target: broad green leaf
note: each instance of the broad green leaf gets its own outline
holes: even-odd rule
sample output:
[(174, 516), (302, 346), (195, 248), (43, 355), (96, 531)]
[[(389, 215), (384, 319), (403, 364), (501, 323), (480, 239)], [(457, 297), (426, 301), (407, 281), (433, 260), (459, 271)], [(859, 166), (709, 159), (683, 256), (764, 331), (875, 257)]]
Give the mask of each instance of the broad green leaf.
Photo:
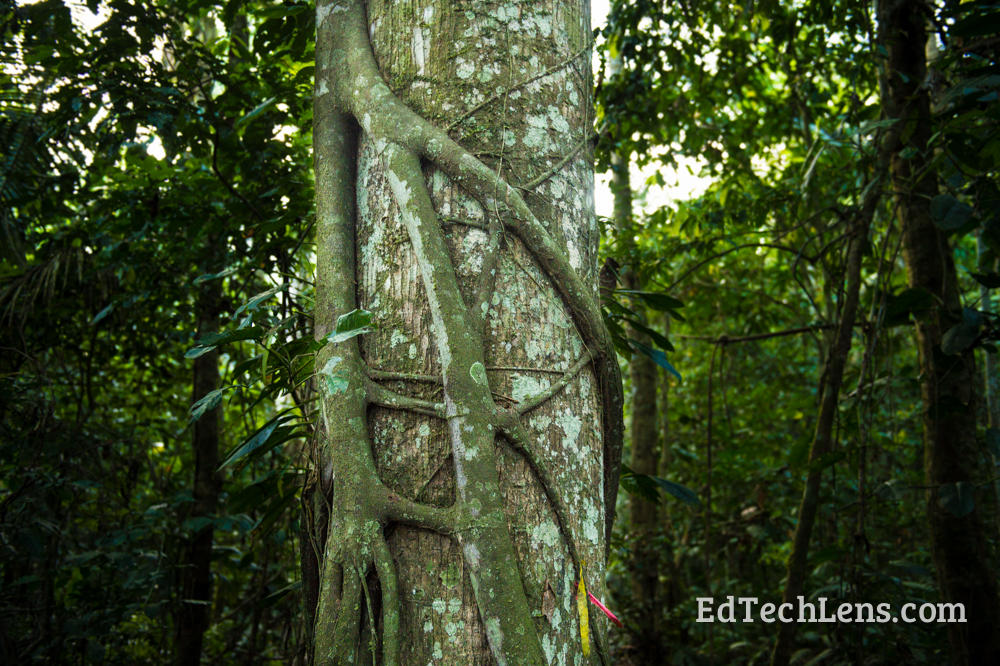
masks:
[(249, 370), (260, 367), (260, 355), (258, 355), (241, 362), (233, 368), (233, 377), (239, 377)]
[(236, 513), (241, 513), (255, 511), (265, 504), (268, 499), (281, 494), (282, 485), (292, 484), (298, 475), (286, 470), (272, 470), (256, 478), (255, 480), (244, 488), (234, 491), (229, 497), (227, 504), (229, 510)]
[(982, 315), (978, 311), (967, 308), (963, 308), (962, 322), (952, 327), (942, 336), (941, 349), (945, 354), (954, 355), (962, 353), (974, 344), (979, 336), (983, 321)]
[(631, 350), (628, 343), (624, 329), (618, 317), (609, 316), (607, 310), (602, 309), (602, 313), (605, 324), (611, 336), (612, 340), (617, 352), (626, 357), (631, 356)]
[(205, 528), (214, 525), (214, 519), (207, 516), (195, 516), (185, 520), (182, 525), (182, 530), (193, 533), (201, 532)]
[(203, 347), (214, 347), (236, 341), (242, 341), (258, 337), (263, 334), (263, 328), (254, 326), (249, 328), (218, 332), (206, 334), (201, 337), (197, 344)]
[(195, 359), (208, 353), (212, 351), (216, 347), (210, 346), (205, 347), (201, 346), (197, 346), (190, 349), (185, 353), (184, 357), (187, 359)]
[(700, 505), (701, 503), (696, 493), (687, 487), (675, 482), (659, 477), (653, 476), (652, 479), (663, 491), (687, 504), (694, 506)]
[(193, 423), (202, 417), (207, 412), (215, 408), (220, 404), (225, 388), (220, 388), (210, 392), (194, 403), (191, 407), (189, 414), (189, 423)]
[(297, 417), (286, 410), (273, 418), (243, 442), (232, 450), (217, 468), (221, 470), (251, 455), (259, 455), (290, 439), (289, 435), (297, 432), (295, 426), (283, 425)]
[(114, 307), (114, 303), (108, 305), (104, 308), (92, 319), (91, 324), (96, 324), (110, 314)]
[(676, 350), (667, 337), (657, 331), (649, 327), (637, 319), (627, 318), (626, 321), (635, 329), (644, 333), (650, 337), (652, 342), (665, 351), (672, 352)]
[(954, 231), (965, 225), (972, 216), (972, 208), (967, 204), (948, 194), (937, 195), (932, 201), (930, 211), (934, 224), (939, 228), (945, 231)]
[(284, 290), (284, 286), (279, 286), (259, 293), (254, 296), (248, 301), (239, 307), (233, 315), (234, 319), (244, 312), (254, 311), (263, 302), (278, 293)]
[(264, 111), (275, 103), (276, 99), (275, 97), (271, 97), (260, 104), (235, 122), (234, 128), (238, 128), (245, 124), (247, 124)]
[(657, 486), (650, 476), (642, 474), (637, 474), (626, 465), (622, 464), (622, 471), (618, 481), (621, 488), (631, 495), (639, 496), (648, 501), (659, 503), (660, 499)]
[(228, 276), (233, 274), (236, 272), (236, 268), (232, 267), (216, 273), (204, 274), (197, 277), (193, 280), (193, 285), (198, 285), (204, 282)]
[(293, 16), (308, 10), (307, 4), (283, 4), (281, 5), (275, 5), (259, 10), (256, 14), (263, 18), (281, 18), (289, 16)]
[(291, 507), (295, 505), (298, 495), (295, 484), (289, 484), (284, 493), (280, 493), (273, 497), (267, 505), (263, 509), (263, 515), (256, 525), (252, 528), (256, 532), (268, 533), (278, 520), (282, 518)]
[(886, 326), (909, 325), (911, 314), (917, 314), (930, 308), (933, 304), (933, 297), (928, 290), (919, 287), (905, 289), (897, 294), (889, 294), (886, 298), (885, 305), (884, 322)]
[(685, 306), (683, 302), (664, 293), (635, 290), (623, 290), (619, 289), (615, 293), (629, 294), (637, 296), (643, 300), (647, 306), (655, 310), (668, 312)]
[(970, 514), (975, 507), (974, 487), (971, 483), (964, 481), (942, 485), (939, 491), (939, 505), (947, 511), (957, 517), (961, 517)]
[(352, 338), (356, 336), (370, 332), (375, 329), (371, 325), (371, 313), (362, 309), (356, 309), (348, 313), (340, 316), (337, 319), (335, 330), (324, 338), (329, 342), (334, 344), (339, 343)]
[(675, 376), (679, 381), (683, 380), (680, 374), (667, 359), (665, 353), (659, 349), (655, 349), (638, 341), (633, 339), (629, 339), (629, 343), (634, 349), (647, 356), (659, 365)]
[(663, 492), (687, 504), (694, 506), (700, 505), (700, 501), (695, 492), (683, 485), (660, 477), (638, 473), (633, 470), (627, 465), (623, 464), (620, 479), (620, 484), (623, 489), (630, 494), (637, 495), (649, 501), (660, 503), (660, 492)]
[(301, 581), (295, 581), (276, 590), (261, 600), (261, 608), (270, 608), (278, 603), (291, 593), (298, 591), (301, 587)]

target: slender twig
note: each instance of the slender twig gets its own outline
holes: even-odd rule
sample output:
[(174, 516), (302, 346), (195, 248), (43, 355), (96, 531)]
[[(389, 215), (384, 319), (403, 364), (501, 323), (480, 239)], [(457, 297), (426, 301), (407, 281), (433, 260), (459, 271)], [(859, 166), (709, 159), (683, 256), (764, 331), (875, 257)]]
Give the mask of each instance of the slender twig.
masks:
[(538, 407), (562, 391), (579, 373), (579, 372), (591, 362), (592, 356), (588, 350), (555, 382), (546, 390), (525, 403), (522, 403), (517, 412), (522, 415)]
[(547, 368), (533, 368), (518, 366), (487, 366), (486, 370), (495, 371), (522, 372), (532, 372), (554, 374), (563, 374), (564, 371)]
[(440, 216), (440, 220), (442, 224), (456, 225), (460, 225), (472, 227), (486, 231), (490, 228), (485, 221), (477, 220), (471, 220), (467, 218), (462, 218), (451, 216)]
[(745, 249), (756, 249), (763, 248), (774, 249), (791, 253), (804, 258), (811, 263), (814, 263), (817, 259), (813, 257), (802, 255), (801, 250), (796, 251), (795, 249), (783, 245), (770, 243), (747, 243), (735, 246), (709, 256), (697, 262), (692, 266), (688, 268), (677, 278), (672, 281), (664, 290), (669, 292), (674, 289), (690, 275), (709, 263), (734, 252)]
[(561, 170), (570, 160), (574, 158), (577, 154), (589, 141), (592, 137), (587, 136), (582, 139), (555, 164), (549, 169), (526, 183), (519, 185), (514, 185), (520, 189), (528, 191), (533, 190), (539, 185), (546, 181)]
[(718, 345), (723, 345), (747, 342), (787, 336), (813, 332), (817, 330), (822, 330), (835, 328), (834, 324), (815, 324), (813, 325), (773, 332), (763, 333), (737, 337), (733, 337), (725, 335), (717, 336), (705, 336), (680, 334), (676, 335), (677, 338), (708, 342)]

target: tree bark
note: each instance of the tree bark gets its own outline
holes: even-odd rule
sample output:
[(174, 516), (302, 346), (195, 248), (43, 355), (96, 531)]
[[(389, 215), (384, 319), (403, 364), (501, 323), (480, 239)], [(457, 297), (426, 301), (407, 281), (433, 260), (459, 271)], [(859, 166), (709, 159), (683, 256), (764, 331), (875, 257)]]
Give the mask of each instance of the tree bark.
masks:
[[(591, 203), (589, 14), (583, 2), (552, 0), (522, 5), (491, 3), (346, 1), (318, 2), (315, 137), (317, 185), (317, 335), (329, 334), (337, 317), (360, 306), (370, 312), (376, 330), (345, 342), (327, 344), (316, 357), (322, 407), (315, 487), (328, 523), (315, 526), (319, 557), (314, 659), (319, 663), (569, 663), (584, 651), (574, 597), (579, 574), (599, 597), (603, 590), (605, 551), (620, 458), (621, 388), (614, 354), (596, 303), (596, 224)], [(602, 620), (590, 613), (591, 663), (606, 661)]]
[[(210, 624), (212, 589), (211, 559), (213, 543), (213, 527), (210, 522), (198, 528), (183, 542), (178, 589), (179, 594), (177, 613), (175, 619), (175, 660), (179, 666), (195, 666), (200, 663), (204, 636)], [(221, 487), (221, 479), (218, 473), (221, 424), (221, 406), (208, 411), (193, 424), (192, 448), (194, 456), (195, 472), (192, 492), (193, 500), (187, 519), (214, 519)], [(218, 318), (221, 308), (221, 280), (210, 280), (200, 285), (196, 299), (197, 330), (199, 337), (218, 331)], [(193, 403), (220, 387), (219, 350), (213, 350), (195, 359), (193, 371)], [(217, 266), (211, 265), (208, 270), (214, 270)]]
[[(831, 452), (835, 443), (834, 433), (840, 389), (851, 345), (852, 331), (858, 307), (861, 278), (861, 266), (868, 233), (877, 198), (872, 195), (851, 223), (847, 262), (845, 268), (846, 286), (836, 333), (824, 367), (820, 391), (821, 398), (816, 427), (808, 459), (809, 469), (798, 513), (783, 595), (783, 603), (794, 603), (802, 593), (807, 573), (807, 561), (812, 531), (819, 506), (824, 456)], [(788, 666), (794, 645), (796, 623), (780, 623), (771, 659), (772, 666)]]
[[(629, 624), (639, 659), (644, 663), (652, 663), (663, 655), (662, 630), (658, 623), (659, 559), (655, 542), (659, 527), (658, 508), (656, 504), (638, 495), (628, 497), (630, 548), (627, 564), (632, 591), (633, 612)], [(644, 354), (634, 352), (629, 362), (631, 390), (629, 436), (631, 469), (638, 474), (658, 475), (657, 364)], [(616, 153), (612, 156), (612, 190), (614, 198), (614, 218), (621, 251), (625, 257), (623, 280), (626, 290), (644, 290), (635, 240), (636, 230), (632, 210), (632, 197), (629, 168), (629, 156)], [(628, 334), (647, 346), (651, 344), (647, 334), (629, 325)], [(612, 78), (621, 71), (621, 58), (613, 58), (609, 65)], [(645, 307), (638, 301), (634, 307), (641, 322), (646, 323)]]
[(963, 515), (956, 515), (942, 506), (942, 493), (960, 483), (974, 483), (974, 469), (979, 456), (976, 440), (975, 369), (973, 350), (949, 356), (941, 350), (942, 334), (961, 319), (961, 303), (952, 251), (944, 234), (933, 224), (929, 204), (939, 189), (928, 146), (932, 130), (929, 91), (924, 84), (927, 73), (925, 55), (926, 21), (933, 9), (926, 3), (879, 0), (878, 23), (888, 60), (887, 75), (883, 90), (883, 107), (902, 129), (892, 150), (891, 174), (895, 205), (903, 236), (903, 252), (910, 286), (923, 288), (933, 295), (935, 304), (916, 319), (919, 358), (927, 506), (933, 554), (942, 600), (964, 605), (968, 623), (948, 625), (952, 662), (958, 664), (1000, 663), (1000, 600), (994, 570), (989, 560), (980, 506)]

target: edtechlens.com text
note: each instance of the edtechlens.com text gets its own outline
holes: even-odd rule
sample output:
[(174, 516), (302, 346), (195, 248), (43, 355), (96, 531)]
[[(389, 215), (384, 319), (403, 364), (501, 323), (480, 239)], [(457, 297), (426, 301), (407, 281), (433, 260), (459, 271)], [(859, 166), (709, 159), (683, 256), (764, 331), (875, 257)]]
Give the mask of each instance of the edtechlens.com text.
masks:
[(830, 602), (826, 597), (819, 597), (814, 601), (806, 601), (804, 596), (798, 596), (796, 601), (783, 603), (762, 602), (756, 597), (740, 597), (728, 596), (718, 605), (714, 597), (697, 597), (698, 613), (697, 622), (744, 623), (762, 622), (767, 623), (781, 622), (816, 623), (888, 623), (892, 622), (917, 623), (963, 623), (967, 622), (963, 603), (905, 603), (896, 612), (890, 603), (842, 602)]

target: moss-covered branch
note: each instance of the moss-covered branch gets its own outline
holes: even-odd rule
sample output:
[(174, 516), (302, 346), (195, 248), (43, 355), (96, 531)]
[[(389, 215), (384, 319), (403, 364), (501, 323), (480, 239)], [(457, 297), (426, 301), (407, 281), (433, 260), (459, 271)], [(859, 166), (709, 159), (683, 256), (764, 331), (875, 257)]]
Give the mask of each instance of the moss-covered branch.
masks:
[(518, 562), (507, 527), (500, 490), (494, 446), (496, 408), (491, 395), (482, 358), (482, 338), (472, 326), (446, 244), (415, 153), (391, 143), (383, 149), (390, 184), (417, 259), (431, 311), (434, 337), (442, 369), (446, 409), (454, 460), (459, 511), (471, 523), (457, 533), (491, 650), (498, 662), (512, 664), (541, 664), (545, 662), (518, 570)]
[(437, 403), (404, 395), (383, 387), (370, 380), (365, 383), (369, 401), (373, 404), (394, 409), (408, 410), (417, 413), (440, 418), (445, 418), (444, 403)]
[[(557, 486), (548, 469), (533, 450), (532, 439), (521, 421), (517, 412), (503, 411), (498, 416), (499, 429), (513, 449), (523, 457), (538, 481), (553, 511), (558, 529), (567, 548), (575, 571), (582, 571), (583, 563), (576, 545), (576, 540), (570, 529), (568, 518), (569, 514), (567, 506), (556, 490)], [(591, 614), (590, 618), (591, 632), (598, 646), (600, 660), (602, 664), (610, 663), (602, 629), (598, 623), (596, 614)]]

